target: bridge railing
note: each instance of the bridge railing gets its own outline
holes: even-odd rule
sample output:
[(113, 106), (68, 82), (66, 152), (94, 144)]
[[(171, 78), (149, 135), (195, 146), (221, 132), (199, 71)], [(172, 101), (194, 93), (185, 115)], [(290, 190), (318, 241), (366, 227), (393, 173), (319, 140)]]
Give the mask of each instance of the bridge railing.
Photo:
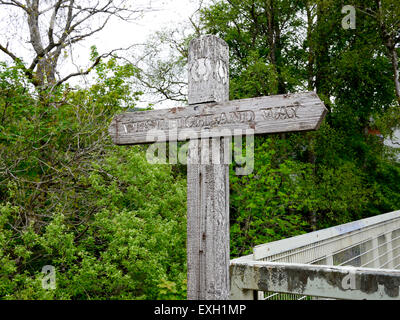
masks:
[(298, 300), (327, 298), (336, 299), (400, 299), (399, 291), (400, 283), (400, 211), (397, 211), (295, 237), (265, 244), (255, 247), (252, 255), (239, 258), (231, 261), (231, 299), (269, 299), (273, 300), (290, 299)]

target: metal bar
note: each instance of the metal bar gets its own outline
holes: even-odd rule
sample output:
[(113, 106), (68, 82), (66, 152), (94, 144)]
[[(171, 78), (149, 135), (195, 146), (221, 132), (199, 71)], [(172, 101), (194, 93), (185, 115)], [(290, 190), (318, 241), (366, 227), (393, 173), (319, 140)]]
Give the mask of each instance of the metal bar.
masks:
[[(400, 254), (398, 254), (398, 255), (394, 257), (390, 260), (386, 262), (386, 263), (381, 266), (382, 269), (383, 267), (391, 262), (392, 262), (396, 259), (400, 257)], [(399, 245), (398, 247), (397, 247), (394, 249), (392, 250), (394, 250), (400, 247)]]
[(321, 242), (321, 245), (325, 244), (324, 240), (328, 240), (334, 237), (338, 240), (340, 236), (348, 237), (350, 233), (352, 235), (372, 229), (396, 222), (400, 219), (400, 211), (395, 211), (393, 212), (365, 219), (342, 225), (322, 230), (299, 236), (257, 246), (254, 249), (254, 256), (256, 260), (259, 260), (282, 252), (282, 248), (286, 249), (286, 251), (297, 249), (305, 246), (311, 243)]
[[(378, 248), (373, 248), (364, 252), (363, 253), (356, 256), (339, 264), (339, 266), (341, 266), (348, 262), (360, 257), (361, 257), (366, 254), (367, 254), (376, 249), (388, 244), (388, 242), (386, 242), (376, 247)], [(372, 240), (368, 240), (359, 244), (346, 248), (340, 251), (344, 251), (345, 251), (357, 246)], [(400, 236), (390, 240), (392, 241), (397, 239), (400, 238)], [(395, 247), (392, 251), (398, 248), (400, 248), (400, 244), (399, 246)], [(375, 260), (371, 260), (370, 262), (374, 261)], [(339, 251), (337, 252), (335, 252), (335, 254), (339, 252)], [(384, 253), (385, 254), (389, 253), (388, 252)], [(392, 232), (391, 230), (390, 233)], [(367, 264), (369, 264), (368, 262)]]
[[(270, 261), (274, 261), (277, 259), (281, 259), (289, 257), (299, 253), (305, 252), (311, 250), (315, 250), (315, 248), (319, 247), (347, 238), (347, 237), (356, 235), (361, 233), (365, 233), (371, 229), (375, 229), (375, 228), (384, 226), (385, 225), (393, 223), (393, 219), (392, 221), (388, 221), (379, 225), (376, 225), (365, 228), (351, 234), (352, 235), (346, 234), (344, 234), (338, 237), (334, 236), (334, 238), (330, 239), (327, 241), (321, 241), (319, 240), (317, 244), (314, 247), (310, 248), (306, 248), (299, 250), (297, 250), (286, 255), (281, 256), (277, 258)], [(347, 248), (336, 251), (335, 250), (335, 254), (346, 250)], [(297, 237), (292, 237), (294, 238), (289, 238), (294, 242), (295, 242)], [(254, 252), (254, 256), (257, 261), (258, 257)], [(295, 248), (293, 249), (286, 250), (284, 251), (294, 250)], [(275, 241), (277, 242), (273, 242), (273, 243), (277, 243), (281, 241)], [(392, 230), (388, 232), (392, 232), (394, 230)], [(282, 250), (282, 246), (280, 249)], [(400, 211), (396, 211), (399, 212), (400, 214)], [(313, 242), (308, 243), (309, 244)], [(289, 239), (284, 239), (287, 240)], [(263, 257), (266, 258), (268, 257)]]
[[(385, 252), (372, 260), (371, 260), (366, 263), (365, 263), (359, 267), (363, 267), (369, 264), (377, 259), (378, 259), (388, 254), (394, 250), (398, 248), (400, 248), (400, 246), (398, 246), (393, 249), (389, 249)], [(393, 261), (395, 259), (391, 259), (389, 262)], [(390, 243), (388, 242), (386, 243), (384, 244), (386, 244)], [(385, 265), (388, 263), (383, 264)]]
[(265, 296), (265, 300), (267, 300), (275, 296), (279, 295), (279, 293), (275, 293), (273, 294), (266, 297)]

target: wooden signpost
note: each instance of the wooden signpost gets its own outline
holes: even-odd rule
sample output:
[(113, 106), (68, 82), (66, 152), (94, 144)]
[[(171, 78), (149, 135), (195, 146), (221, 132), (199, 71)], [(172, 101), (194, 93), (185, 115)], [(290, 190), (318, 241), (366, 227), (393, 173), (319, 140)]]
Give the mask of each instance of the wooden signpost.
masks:
[[(222, 137), (225, 132), (230, 132), (234, 135), (249, 129), (253, 129), (255, 134), (274, 133), (297, 131), (307, 131), (317, 129), (326, 111), (317, 95), (313, 92), (275, 96), (271, 96), (218, 103), (208, 103), (178, 108), (125, 113), (115, 117), (110, 127), (110, 131), (115, 144), (122, 145), (158, 142), (176, 140), (180, 141), (199, 138)], [(174, 129), (178, 132), (176, 139), (169, 137), (169, 131), (175, 134)], [(149, 134), (152, 130), (155, 132), (162, 131), (166, 134), (159, 135)]]
[[(189, 49), (189, 106), (169, 109), (126, 113), (116, 116), (112, 122), (109, 131), (114, 143), (118, 145), (129, 145), (158, 142), (189, 140), (187, 167), (187, 253), (188, 275), (188, 300), (203, 300), (229, 299), (229, 165), (225, 160), (227, 140), (236, 135), (242, 135), (246, 132), (262, 134), (317, 130), (328, 111), (322, 102), (314, 92), (265, 97), (233, 101), (229, 101), (229, 49), (227, 43), (215, 36), (207, 36), (192, 40)], [(215, 161), (215, 149), (219, 161)]]

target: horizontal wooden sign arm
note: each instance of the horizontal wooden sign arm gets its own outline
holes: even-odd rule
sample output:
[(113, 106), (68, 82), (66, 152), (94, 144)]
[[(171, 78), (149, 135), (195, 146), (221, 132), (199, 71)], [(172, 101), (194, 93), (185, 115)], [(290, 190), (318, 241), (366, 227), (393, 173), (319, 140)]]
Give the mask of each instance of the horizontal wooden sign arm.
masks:
[(112, 122), (109, 131), (114, 143), (118, 145), (128, 145), (170, 141), (184, 141), (190, 139), (244, 135), (246, 131), (255, 134), (261, 134), (317, 130), (328, 111), (315, 92), (301, 93), (263, 97), (218, 103), (203, 104), (178, 108), (125, 113), (116, 116)]

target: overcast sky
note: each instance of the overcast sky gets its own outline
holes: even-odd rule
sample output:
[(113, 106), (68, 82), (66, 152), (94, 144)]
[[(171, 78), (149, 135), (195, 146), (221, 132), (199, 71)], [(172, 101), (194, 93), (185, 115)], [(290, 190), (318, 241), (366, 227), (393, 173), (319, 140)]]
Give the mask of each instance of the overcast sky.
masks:
[(141, 5), (149, 3), (155, 11), (151, 11), (144, 14), (143, 17), (134, 22), (124, 22), (118, 19), (112, 20), (105, 30), (88, 40), (86, 44), (89, 46), (95, 44), (98, 48), (99, 52), (105, 52), (117, 48), (126, 47), (133, 43), (144, 43), (148, 37), (155, 32), (181, 24), (188, 21), (188, 17), (192, 15), (197, 9), (199, 4), (199, 0), (135, 0), (135, 5), (140, 3)]
[[(77, 43), (73, 48), (74, 59), (77, 64), (88, 64), (89, 51), (92, 45), (96, 45), (100, 54), (118, 48), (125, 48), (136, 43), (144, 43), (148, 37), (156, 31), (158, 31), (177, 26), (188, 21), (188, 17), (192, 15), (199, 7), (200, 0), (132, 0), (132, 8), (141, 8), (151, 6), (151, 10), (133, 22), (124, 22), (117, 18), (111, 19), (105, 29), (84, 41)], [(4, 45), (9, 44), (9, 48), (19, 56), (28, 62), (32, 58), (28, 53), (33, 49), (28, 42), (28, 30), (24, 17), (20, 13), (20, 9), (14, 9), (10, 6), (2, 6), (0, 12), (0, 42)], [(10, 59), (4, 53), (0, 52), (0, 61)], [(74, 68), (66, 64), (65, 68)]]
[[(207, 4), (210, 0), (131, 0), (132, 8), (141, 8), (150, 6), (150, 10), (133, 22), (126, 22), (116, 18), (111, 19), (105, 29), (91, 37), (74, 45), (72, 51), (68, 53), (68, 58), (60, 61), (59, 70), (62, 76), (75, 72), (79, 69), (84, 70), (90, 65), (89, 55), (91, 46), (96, 44), (99, 54), (106, 53), (114, 49), (121, 48), (126, 48), (133, 44), (145, 43), (148, 38), (157, 31), (160, 31), (177, 27), (189, 22), (188, 18), (198, 10), (200, 2)], [(9, 48), (26, 62), (29, 63), (32, 59), (32, 46), (28, 43), (29, 37), (29, 33), (25, 19), (21, 13), (20, 9), (16, 9), (10, 6), (2, 6), (0, 12), (0, 43), (4, 45), (9, 44)], [(73, 85), (82, 83), (83, 77), (76, 77), (68, 81)], [(10, 61), (9, 57), (0, 51), (0, 61)], [(166, 107), (170, 105), (169, 103), (164, 103), (158, 107)], [(71, 62), (71, 52), (73, 60)], [(144, 107), (144, 102), (140, 104)]]
[[(181, 26), (189, 22), (189, 17), (198, 10), (200, 2), (206, 3), (208, 1), (192, 0), (136, 0), (134, 4), (140, 6), (147, 5), (150, 1), (152, 9), (148, 12), (144, 13), (142, 17), (133, 22), (125, 22), (118, 19), (111, 19), (106, 29), (85, 41), (75, 46), (73, 51), (74, 55), (74, 60), (77, 64), (81, 64), (85, 62), (89, 65), (89, 54), (91, 45), (96, 45), (97, 49), (100, 54), (105, 53), (117, 48), (126, 48), (133, 44), (138, 44), (145, 43), (151, 35), (158, 31), (162, 31), (167, 29)], [(147, 107), (147, 102), (156, 100), (158, 99), (152, 99), (145, 95), (142, 103), (139, 103), (139, 107)], [(66, 62), (63, 66), (63, 73), (67, 73), (71, 72), (72, 65)], [(171, 107), (175, 102), (164, 102), (155, 107), (162, 108)], [(69, 82), (75, 85), (79, 79), (76, 79)]]
[(188, 17), (197, 10), (199, 1), (197, 0), (166, 0), (162, 1), (153, 1), (156, 11), (145, 13), (142, 19), (140, 19), (135, 23), (131, 23), (113, 22), (104, 33), (105, 37), (109, 42), (110, 48), (122, 45), (127, 42), (127, 40), (138, 42), (144, 41), (148, 35), (164, 28), (181, 23), (188, 20)]

